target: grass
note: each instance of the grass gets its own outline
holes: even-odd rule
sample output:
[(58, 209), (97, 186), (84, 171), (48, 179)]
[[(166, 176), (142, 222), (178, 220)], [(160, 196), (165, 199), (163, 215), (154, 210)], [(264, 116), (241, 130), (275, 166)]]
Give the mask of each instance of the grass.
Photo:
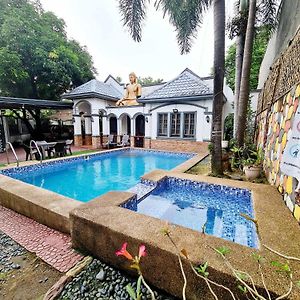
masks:
[[(100, 151), (94, 150), (85, 150), (81, 151), (78, 151), (71, 154), (68, 154), (63, 157), (69, 157), (76, 156), (80, 155), (89, 154), (95, 153)], [(53, 159), (53, 157), (50, 158), (46, 158), (43, 160), (48, 160)], [(54, 159), (55, 158), (57, 157), (54, 157)]]
[(210, 156), (208, 156), (199, 162), (194, 166), (185, 173), (191, 174), (198, 175), (209, 175), (210, 173), (210, 167), (211, 161)]
[[(212, 176), (211, 173), (211, 160), (210, 156), (207, 156), (207, 157), (199, 162), (185, 173), (196, 175), (201, 175)], [(223, 176), (219, 176), (222, 178), (230, 179), (234, 180), (247, 181), (245, 177), (243, 172), (237, 169), (234, 169), (230, 172), (225, 170)], [(257, 183), (268, 184), (268, 182), (266, 178), (262, 173), (261, 176), (257, 178), (252, 181), (253, 183)]]

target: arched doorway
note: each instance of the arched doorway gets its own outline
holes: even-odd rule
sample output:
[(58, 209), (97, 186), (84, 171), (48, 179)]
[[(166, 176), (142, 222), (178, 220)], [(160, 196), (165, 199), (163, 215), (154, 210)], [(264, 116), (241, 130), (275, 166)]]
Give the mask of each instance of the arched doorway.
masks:
[(135, 133), (136, 131), (136, 136), (145, 136), (145, 117), (142, 115), (138, 115), (135, 120), (135, 124), (136, 128)]
[(134, 146), (137, 147), (144, 147), (145, 126), (145, 119), (144, 115), (139, 114), (141, 115), (136, 116), (135, 121), (135, 133)]
[[(91, 113), (91, 104), (87, 101), (81, 101), (77, 103), (75, 110), (78, 114), (80, 118), (79, 119), (80, 125), (78, 124), (79, 125), (74, 124), (74, 128), (76, 126), (80, 128), (79, 133), (80, 131), (81, 139), (81, 144), (84, 145), (91, 145), (92, 143), (92, 134)], [(75, 133), (75, 128), (74, 131)]]
[(110, 116), (109, 121), (109, 133), (112, 135), (116, 136), (117, 134), (117, 119), (115, 115), (111, 115), (113, 116)]

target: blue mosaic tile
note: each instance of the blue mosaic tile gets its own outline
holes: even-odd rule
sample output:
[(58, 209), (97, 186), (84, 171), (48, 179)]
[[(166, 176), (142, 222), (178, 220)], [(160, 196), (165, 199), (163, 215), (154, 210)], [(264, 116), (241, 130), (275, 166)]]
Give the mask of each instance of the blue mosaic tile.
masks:
[(113, 151), (104, 151), (92, 154), (85, 155), (76, 157), (67, 158), (59, 160), (51, 161), (44, 161), (41, 163), (28, 166), (10, 168), (4, 170), (0, 170), (0, 174), (6, 175), (7, 176), (14, 177), (14, 175), (31, 172), (45, 168), (51, 167), (54, 171), (57, 167), (59, 169), (61, 165), (64, 165), (76, 163), (79, 161), (92, 160), (96, 160), (100, 157), (109, 157), (117, 154), (121, 152), (129, 152), (131, 151), (145, 153), (149, 152), (150, 153), (158, 153), (162, 155), (177, 157), (183, 157), (189, 159), (196, 155), (195, 153), (181, 153), (164, 151), (147, 149), (136, 149), (132, 150), (131, 148), (123, 148)]
[[(142, 182), (130, 190), (138, 195), (134, 203), (129, 204), (130, 208), (123, 204), (123, 207), (151, 216), (170, 221), (173, 223), (201, 231), (202, 227), (200, 223), (205, 224), (207, 234), (211, 234), (249, 247), (257, 248), (258, 246), (256, 230), (255, 226), (251, 221), (247, 220), (239, 214), (243, 213), (254, 219), (254, 210), (251, 195), (251, 191), (244, 189), (183, 179), (171, 177), (168, 177), (158, 183), (147, 180), (142, 180)], [(195, 218), (204, 216), (205, 221), (199, 219), (199, 225)], [(198, 216), (193, 219), (193, 214)]]

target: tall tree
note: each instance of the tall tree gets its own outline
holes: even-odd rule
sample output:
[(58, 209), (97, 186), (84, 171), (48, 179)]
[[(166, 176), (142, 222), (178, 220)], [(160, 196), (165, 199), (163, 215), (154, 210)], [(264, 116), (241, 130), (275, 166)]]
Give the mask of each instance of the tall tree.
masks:
[(69, 40), (66, 35), (64, 21), (56, 17), (53, 13), (43, 11), (39, 1), (19, 0), (2, 0), (0, 6), (0, 86), (1, 94), (6, 96), (23, 97), (41, 99), (59, 99), (62, 93), (93, 78), (95, 73), (92, 60), (86, 49), (73, 40)]
[[(257, 88), (259, 75), (259, 71), (268, 43), (271, 32), (268, 26), (262, 26), (258, 28), (257, 27), (256, 31), (253, 47), (251, 68), (250, 73), (250, 91)], [(236, 68), (236, 44), (232, 44), (228, 49), (226, 53), (225, 60), (225, 73), (226, 81), (232, 90), (235, 90)]]
[(245, 37), (246, 32), (247, 20), (249, 1), (247, 0), (238, 0), (235, 5), (236, 14), (229, 24), (229, 34), (231, 38), (236, 37), (235, 68), (235, 73), (234, 96), (234, 133), (235, 135), (237, 124), (237, 118), (238, 112), (240, 87), (242, 68), (244, 51)]
[(215, 176), (223, 173), (222, 164), (222, 150), (221, 146), (222, 134), (222, 117), (223, 103), (224, 99), (223, 92), (224, 72), (225, 66), (225, 0), (215, 0), (213, 4), (214, 10), (214, 82), (214, 97), (213, 104), (212, 127), (212, 131), (211, 138), (213, 147), (212, 148), (212, 172)]
[(245, 117), (247, 113), (247, 108), (249, 96), (249, 85), (250, 71), (252, 55), (252, 49), (255, 31), (255, 26), (254, 28), (255, 23), (256, 5), (256, 0), (251, 0), (249, 6), (249, 10), (247, 26), (244, 51), (242, 68), (240, 89), (239, 98), (238, 112), (236, 136), (238, 145), (242, 146), (244, 142), (244, 135), (246, 127), (246, 119)]
[[(181, 54), (188, 53), (191, 49), (192, 45), (192, 41), (195, 37), (203, 16), (206, 11), (213, 3), (215, 20), (214, 24), (221, 27), (215, 28), (215, 47), (214, 51), (215, 55), (214, 64), (214, 98), (213, 107), (212, 142), (213, 146), (212, 157), (212, 172), (216, 175), (222, 174), (221, 147), (221, 129), (223, 101), (224, 58), (224, 37), (222, 37), (225, 31), (225, 5), (225, 0), (160, 0), (155, 2), (156, 7), (162, 9), (165, 17), (167, 15), (170, 23), (174, 26), (177, 34), (177, 40), (180, 48)], [(146, 16), (147, 0), (119, 0), (119, 5), (121, 13), (123, 17), (124, 26), (128, 27), (130, 33), (134, 40), (138, 42), (141, 41), (142, 24)]]
[[(63, 92), (86, 82), (94, 77), (95, 71), (91, 57), (85, 47), (80, 46), (76, 41), (67, 39), (64, 20), (58, 18), (52, 13), (43, 10), (39, 0), (32, 1), (28, 0), (0, 0), (0, 92), (2, 96), (58, 100)], [(14, 110), (15, 115), (23, 120), (32, 134), (34, 130), (28, 121), (28, 116), (34, 119), (36, 124), (35, 132), (39, 132), (41, 121), (41, 114), (40, 110)]]
[[(239, 59), (236, 60), (236, 79), (235, 88), (236, 92), (235, 97), (235, 119), (236, 138), (240, 146), (243, 144), (246, 125), (246, 117), (249, 98), (249, 85), (250, 71), (252, 56), (253, 41), (255, 34), (255, 25), (261, 26), (264, 25), (268, 26), (273, 29), (276, 27), (277, 21), (276, 15), (278, 0), (251, 0), (249, 3), (249, 9), (243, 11), (248, 12), (247, 23), (242, 63), (242, 67), (239, 71), (241, 65)], [(245, 13), (242, 13), (240, 17), (236, 18), (244, 25)], [(242, 42), (238, 39), (237, 47), (242, 47)], [(237, 48), (237, 52), (241, 53), (242, 52), (241, 48)], [(240, 4), (244, 3), (245, 0), (240, 0)]]

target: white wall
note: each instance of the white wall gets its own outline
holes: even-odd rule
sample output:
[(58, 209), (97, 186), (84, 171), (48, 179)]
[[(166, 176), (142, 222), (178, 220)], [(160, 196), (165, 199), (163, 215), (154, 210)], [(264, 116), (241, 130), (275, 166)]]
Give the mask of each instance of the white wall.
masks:
[[(196, 140), (201, 141), (205, 140), (210, 135), (211, 127), (211, 123), (209, 124), (206, 122), (204, 113), (206, 109), (194, 105), (186, 104), (170, 104), (166, 106), (159, 107), (162, 103), (149, 106), (151, 105), (145, 105), (151, 109), (151, 127), (150, 131), (152, 140), (157, 138), (158, 124), (158, 113), (173, 113), (173, 109), (178, 109), (178, 113), (185, 112), (196, 112)], [(197, 103), (199, 106), (198, 102)]]

